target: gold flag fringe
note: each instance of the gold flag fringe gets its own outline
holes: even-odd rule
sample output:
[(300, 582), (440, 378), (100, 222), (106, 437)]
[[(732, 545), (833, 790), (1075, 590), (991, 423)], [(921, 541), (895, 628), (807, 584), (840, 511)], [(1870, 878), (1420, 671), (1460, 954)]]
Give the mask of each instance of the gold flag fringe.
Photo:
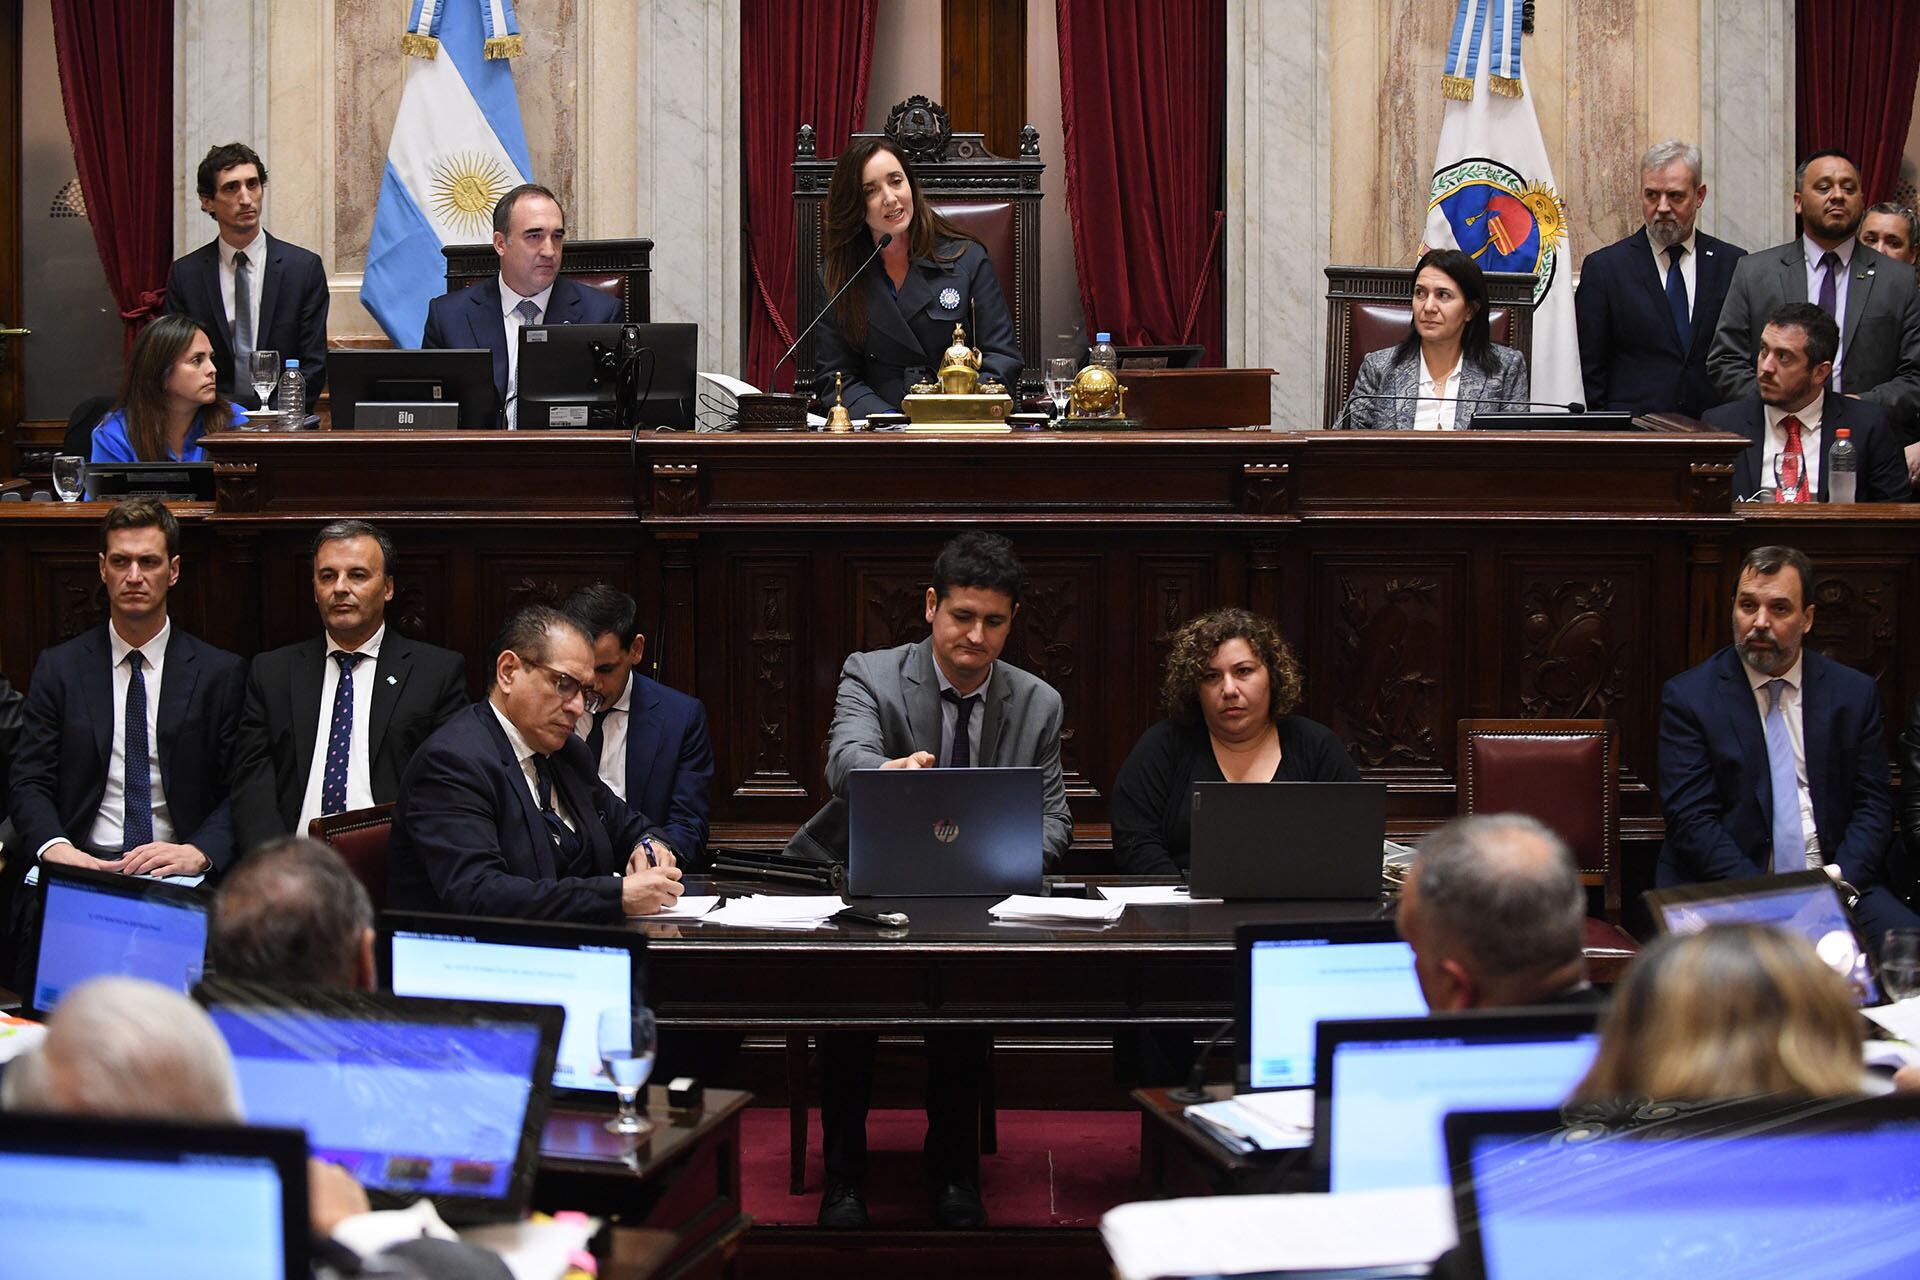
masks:
[(501, 60), (524, 55), (526, 51), (524, 36), (519, 34), (492, 37), (486, 40), (484, 46), (484, 57), (489, 60)]
[(1473, 82), (1471, 78), (1447, 75), (1443, 77), (1443, 93), (1446, 98), (1459, 101), (1470, 101), (1473, 96)]
[(405, 56), (432, 59), (436, 58), (439, 50), (439, 40), (431, 35), (414, 32), (406, 32), (402, 38), (402, 51)]
[(1523, 96), (1522, 82), (1516, 77), (1489, 76), (1491, 92), (1510, 98), (1519, 98)]

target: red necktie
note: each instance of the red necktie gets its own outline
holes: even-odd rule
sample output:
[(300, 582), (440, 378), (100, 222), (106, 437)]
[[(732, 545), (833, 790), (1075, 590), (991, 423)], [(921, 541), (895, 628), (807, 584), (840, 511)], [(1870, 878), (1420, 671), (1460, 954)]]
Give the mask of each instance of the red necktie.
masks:
[(1806, 480), (1804, 455), (1802, 441), (1802, 425), (1795, 415), (1788, 415), (1781, 420), (1786, 433), (1786, 440), (1782, 455), (1779, 479), (1781, 501), (1800, 503), (1808, 502), (1811, 497)]

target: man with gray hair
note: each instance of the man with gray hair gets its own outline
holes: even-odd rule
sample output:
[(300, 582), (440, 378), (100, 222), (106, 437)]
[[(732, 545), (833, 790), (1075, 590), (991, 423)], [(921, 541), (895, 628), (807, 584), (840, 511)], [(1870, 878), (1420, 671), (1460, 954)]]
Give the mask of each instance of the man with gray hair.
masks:
[(1594, 1004), (1603, 998), (1589, 983), (1583, 945), (1586, 896), (1570, 853), (1560, 837), (1531, 817), (1518, 814), (1460, 816), (1438, 827), (1419, 845), (1398, 908), (1398, 930), (1414, 951), (1417, 978), (1432, 1012), (1550, 1004)]
[(1677, 412), (1696, 418), (1720, 400), (1710, 382), (1705, 361), (1736, 264), (1746, 250), (1697, 231), (1696, 221), (1707, 192), (1698, 147), (1674, 138), (1653, 144), (1641, 158), (1640, 209), (1645, 227), (1585, 257), (1575, 298), (1576, 317), (1588, 408), (1644, 413)]
[(394, 802), (407, 761), (432, 732), (468, 703), (462, 655), (406, 636), (387, 627), (386, 609), (394, 594), (393, 544), (384, 531), (364, 520), (335, 520), (320, 529), (314, 541), (312, 589), (324, 634), (260, 654), (252, 662), (235, 745), (233, 812), (239, 848), (244, 851), (274, 837), (305, 833), (314, 817)]
[(1913, 208), (1894, 202), (1879, 202), (1868, 207), (1861, 224), (1858, 237), (1861, 243), (1877, 250), (1885, 256), (1913, 265), (1920, 254), (1920, 217)]
[(211, 973), (222, 980), (338, 987), (369, 991), (376, 987), (374, 913), (369, 895), (339, 854), (322, 842), (303, 837), (286, 837), (256, 849), (221, 885), (215, 897), (209, 923), (208, 957)]

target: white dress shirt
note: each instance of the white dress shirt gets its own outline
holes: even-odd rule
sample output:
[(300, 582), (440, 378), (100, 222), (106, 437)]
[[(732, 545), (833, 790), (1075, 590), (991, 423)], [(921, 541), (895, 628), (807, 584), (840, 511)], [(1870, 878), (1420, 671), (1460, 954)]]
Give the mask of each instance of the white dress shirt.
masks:
[(1416, 353), (1420, 369), (1420, 378), (1415, 391), (1421, 399), (1415, 401), (1413, 429), (1425, 431), (1453, 430), (1455, 425), (1462, 361), (1457, 357), (1453, 367), (1443, 376), (1436, 379), (1432, 374), (1422, 353)]
[[(1676, 243), (1684, 250), (1680, 260), (1681, 275), (1685, 286), (1689, 318), (1693, 316), (1697, 296), (1696, 283), (1696, 233), (1691, 233), (1682, 241)], [(1649, 227), (1648, 242), (1654, 257), (1658, 279), (1664, 292), (1670, 261), (1667, 248), (1654, 241)]]
[[(1846, 318), (1852, 256), (1856, 241), (1849, 238), (1834, 248), (1841, 264), (1835, 271), (1835, 319), (1840, 331), (1840, 342), (1833, 361), (1832, 384), (1834, 390), (1843, 392), (1846, 388), (1842, 380), (1842, 367), (1847, 335)], [(1817, 304), (1825, 270), (1818, 264), (1827, 251), (1803, 235), (1802, 244), (1807, 276), (1807, 301)]]
[[(489, 698), (488, 705), (504, 731), (523, 773), (536, 808), (540, 807), (538, 776), (534, 758), (538, 754), (513, 724)], [(561, 790), (556, 784), (551, 790), (551, 806), (570, 829), (577, 829), (564, 802)]]
[[(1792, 667), (1780, 677), (1787, 682), (1779, 697), (1794, 756), (1801, 823), (1805, 844), (1807, 869), (1818, 869), (1823, 866), (1807, 773), (1801, 695), (1804, 661), (1803, 655), (1796, 658)], [(1766, 686), (1773, 677), (1762, 674), (1743, 664), (1742, 668), (1752, 685), (1763, 731), (1769, 705), (1769, 696)]]
[[(980, 752), (987, 695), (994, 669), (990, 666), (985, 680), (968, 696), (977, 696), (981, 700), (974, 706), (969, 722), (969, 758), (972, 768), (983, 765)], [(955, 728), (958, 722), (959, 706), (941, 696), (941, 736), (937, 759), (940, 767), (949, 767)], [(934, 665), (938, 684), (941, 690), (956, 689), (936, 661)]]
[(514, 291), (501, 276), (500, 287), (508, 362), (507, 399), (507, 424), (509, 429), (517, 428), (517, 387), (518, 335), (526, 322), (516, 309), (523, 300), (531, 300), (538, 309), (538, 323), (545, 323), (553, 285), (526, 299)]
[[(263, 230), (257, 230), (253, 240), (246, 248), (237, 250), (223, 238), (218, 240), (219, 275), (224, 311), (231, 334), (235, 325), (234, 288), (236, 273), (235, 258), (244, 254), (249, 263), (250, 330), (254, 339), (254, 349), (259, 349), (261, 336), (259, 324), (266, 258), (266, 236)], [(248, 370), (237, 370), (235, 381), (240, 386), (248, 386)]]
[[(123, 849), (127, 774), (125, 724), (131, 672), (125, 659), (134, 649), (110, 622), (109, 628), (113, 689), (113, 726), (107, 774), (102, 800), (87, 841), (95, 852), (114, 855)], [(171, 631), (170, 617), (154, 637), (138, 648), (144, 661), (143, 680), (146, 695), (147, 761), (134, 767), (146, 767), (150, 775), (153, 837), (156, 842), (173, 842), (175, 834), (162, 778), (158, 742), (158, 718), (166, 651)], [(59, 841), (55, 840), (43, 845), (39, 853)]]
[[(365, 809), (375, 804), (370, 789), (370, 713), (378, 659), (385, 631), (384, 624), (356, 651), (366, 656), (354, 668), (351, 734), (345, 803), (347, 810)], [(341, 667), (332, 655), (346, 650), (329, 635), (327, 639), (317, 732), (304, 799), (295, 832), (305, 834), (312, 819), (322, 814), (322, 796), (327, 752)]]
[(1786, 410), (1763, 404), (1766, 431), (1763, 442), (1763, 453), (1760, 483), (1764, 486), (1773, 486), (1776, 473), (1774, 469), (1775, 461), (1785, 450), (1788, 432), (1781, 424), (1787, 416), (1795, 416), (1801, 423), (1801, 442), (1809, 501), (1817, 501), (1822, 461), (1821, 427), (1825, 394), (1824, 390), (1804, 409), (1790, 415)]
[[(626, 685), (619, 697), (608, 707), (603, 709), (601, 754), (597, 766), (599, 777), (612, 792), (623, 799), (627, 797), (626, 780), (626, 744), (631, 717), (630, 710), (635, 678), (631, 670)], [(586, 741), (591, 732), (595, 717), (590, 713), (581, 715), (576, 724), (575, 735)]]

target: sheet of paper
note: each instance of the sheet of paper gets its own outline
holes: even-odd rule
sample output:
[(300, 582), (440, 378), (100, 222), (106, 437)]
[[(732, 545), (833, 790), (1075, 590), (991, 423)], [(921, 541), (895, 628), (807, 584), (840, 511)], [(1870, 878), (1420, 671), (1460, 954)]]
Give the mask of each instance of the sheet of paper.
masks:
[(601, 1226), (600, 1219), (568, 1214), (563, 1221), (538, 1214), (519, 1222), (467, 1228), (459, 1233), (461, 1241), (488, 1249), (498, 1255), (516, 1280), (559, 1280), (566, 1272), (573, 1255), (586, 1248), (588, 1242)]
[(726, 901), (715, 911), (702, 918), (707, 922), (743, 927), (785, 929), (810, 929), (819, 927), (847, 905), (838, 895), (751, 895)]
[(1920, 1045), (1920, 997), (1912, 997), (1893, 1004), (1862, 1009), (1863, 1014), (1895, 1038)]
[(1307, 1089), (1245, 1095), (1187, 1107), (1184, 1113), (1189, 1119), (1238, 1140), (1248, 1148), (1263, 1151), (1303, 1149), (1312, 1143), (1314, 1117), (1313, 1090)]
[(682, 895), (672, 906), (650, 915), (633, 918), (652, 921), (683, 921), (700, 919), (715, 909), (722, 900), (719, 895), (705, 896)]
[[(167, 883), (196, 888), (202, 885), (205, 878), (204, 874), (174, 876), (148, 877), (161, 880)], [(40, 868), (38, 862), (27, 870), (22, 883), (27, 887), (38, 886)]]
[(1071, 898), (1053, 898), (1034, 895), (1012, 895), (990, 907), (990, 915), (998, 920), (1043, 921), (1103, 922), (1117, 920), (1125, 908), (1123, 903)]
[(1174, 905), (1212, 905), (1222, 903), (1223, 899), (1192, 899), (1187, 887), (1179, 885), (1155, 886), (1102, 886), (1097, 889), (1105, 900), (1133, 906)]
[(1155, 1277), (1247, 1274), (1256, 1272), (1418, 1264), (1432, 1261), (1456, 1242), (1451, 1189), (1423, 1187), (1335, 1194), (1317, 1193), (1204, 1197), (1121, 1205), (1105, 1214), (1100, 1227), (1103, 1240), (1120, 1280), (1151, 1280)]
[(701, 370), (699, 376), (708, 380), (724, 391), (736, 398), (744, 394), (760, 394), (759, 389), (751, 384), (731, 375), (720, 372)]

